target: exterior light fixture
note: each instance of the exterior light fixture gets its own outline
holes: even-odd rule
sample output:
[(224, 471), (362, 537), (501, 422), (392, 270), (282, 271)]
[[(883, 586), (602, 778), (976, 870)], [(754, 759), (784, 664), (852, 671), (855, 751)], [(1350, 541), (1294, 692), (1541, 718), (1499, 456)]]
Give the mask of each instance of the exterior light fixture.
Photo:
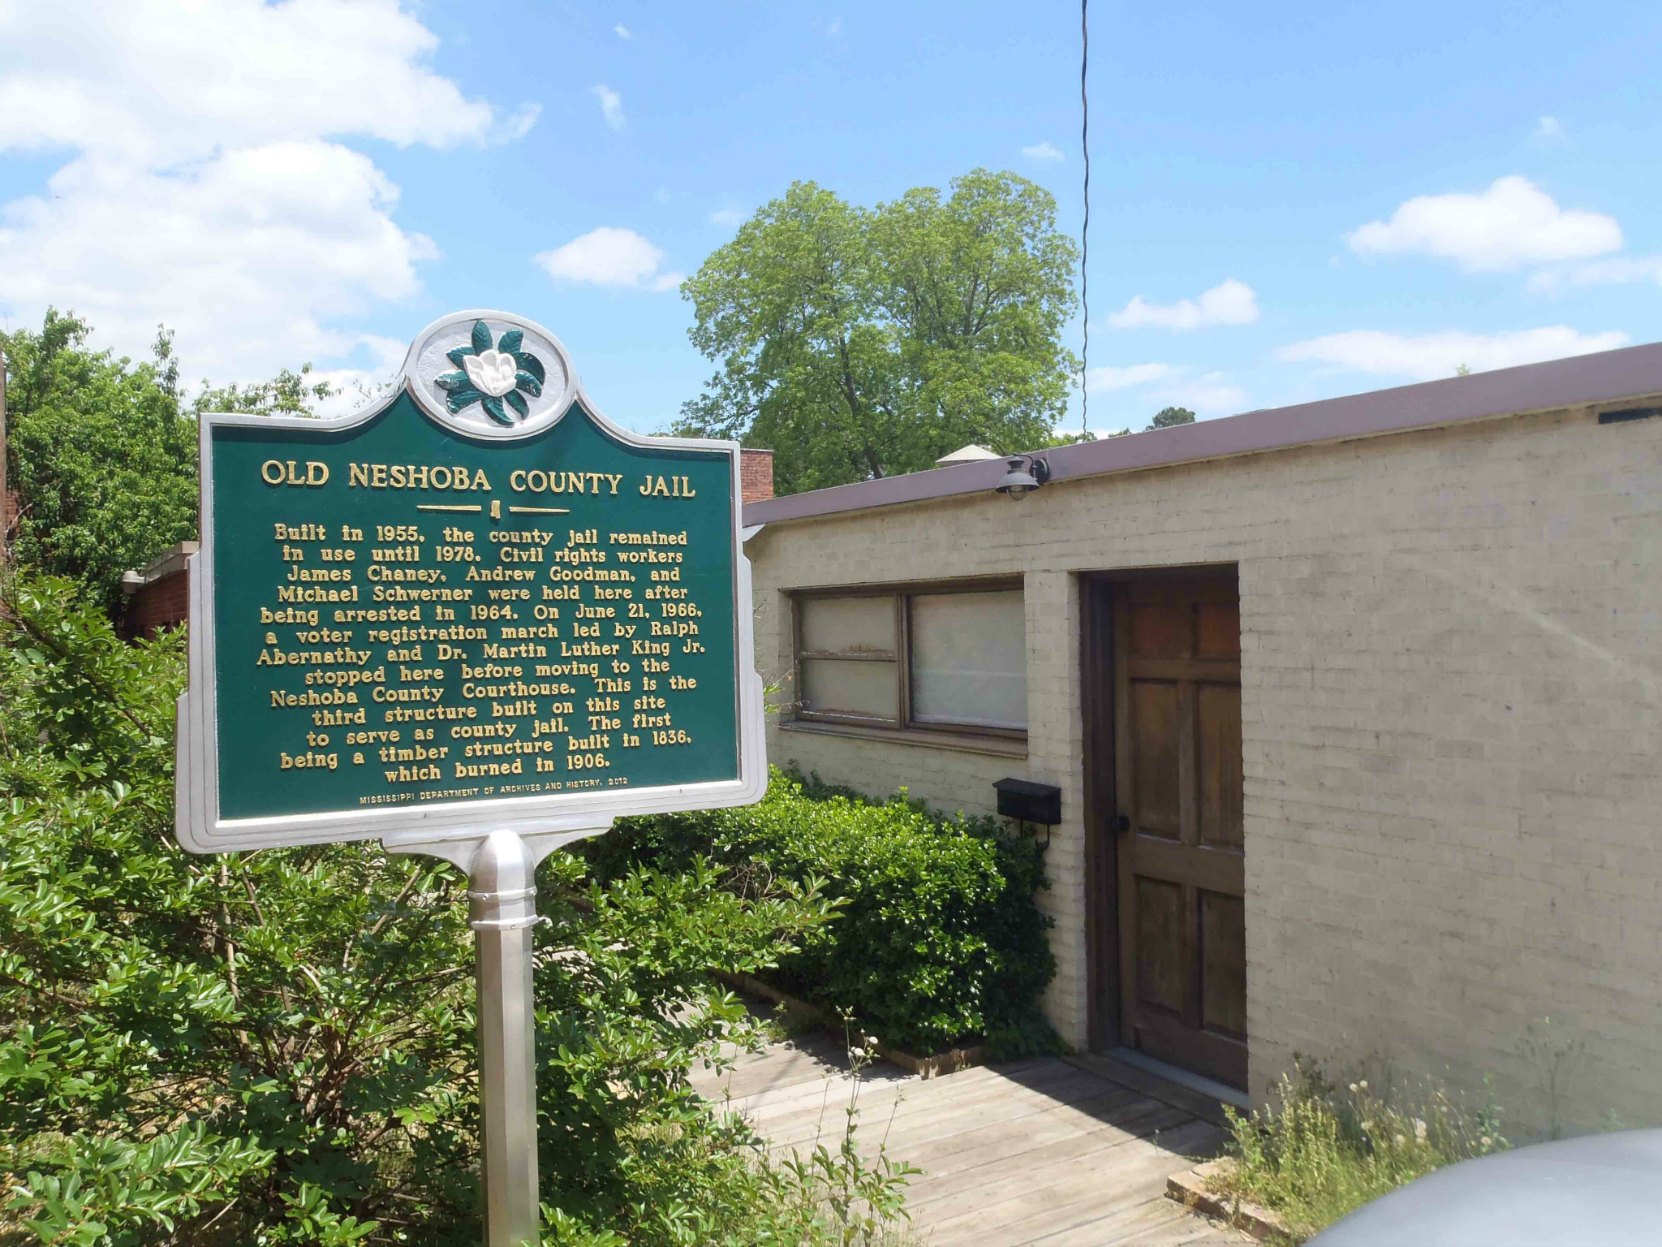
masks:
[(1018, 455), (1008, 459), (1008, 470), (996, 491), (1018, 499), (1037, 489), (1050, 479), (1051, 474), (1047, 461), (1038, 457)]

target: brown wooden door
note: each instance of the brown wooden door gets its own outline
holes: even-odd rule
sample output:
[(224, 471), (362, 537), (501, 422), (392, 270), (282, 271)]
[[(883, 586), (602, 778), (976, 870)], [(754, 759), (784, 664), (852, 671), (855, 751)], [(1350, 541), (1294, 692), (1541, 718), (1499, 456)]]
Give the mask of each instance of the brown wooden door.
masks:
[(1239, 608), (1235, 579), (1130, 582), (1116, 587), (1113, 617), (1115, 785), (1122, 1043), (1240, 1088), (1247, 1074), (1244, 921), (1243, 803)]

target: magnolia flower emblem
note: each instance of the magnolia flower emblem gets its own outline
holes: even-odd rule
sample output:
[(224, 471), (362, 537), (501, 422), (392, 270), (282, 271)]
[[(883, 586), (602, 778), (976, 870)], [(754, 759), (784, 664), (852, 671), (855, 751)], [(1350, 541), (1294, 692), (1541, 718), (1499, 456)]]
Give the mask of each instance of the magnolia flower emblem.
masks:
[(523, 332), (518, 329), (505, 330), (497, 342), (482, 319), (472, 327), (471, 346), (454, 348), (446, 355), (460, 370), (435, 377), (435, 383), (447, 393), (447, 408), (454, 416), (476, 402), (495, 423), (509, 427), (529, 414), (526, 396), (539, 397), (547, 375), (543, 363), (533, 354), (523, 349)]

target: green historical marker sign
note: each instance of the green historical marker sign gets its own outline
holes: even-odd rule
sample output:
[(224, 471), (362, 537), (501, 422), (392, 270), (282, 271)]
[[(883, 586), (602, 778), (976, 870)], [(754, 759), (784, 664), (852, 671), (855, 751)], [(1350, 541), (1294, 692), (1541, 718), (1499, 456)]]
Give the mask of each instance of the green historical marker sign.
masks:
[(466, 869), (478, 962), (482, 1147), (488, 1247), (527, 1247), (538, 1235), (532, 980), (536, 863), (555, 846), (605, 831), (618, 815), (749, 804), (765, 790), (761, 686), (753, 669), (749, 576), (741, 545), (738, 447), (733, 443), (642, 437), (608, 423), (581, 391), (563, 347), (541, 326), (498, 312), (445, 317), (416, 340), (392, 394), (340, 420), (204, 415), (201, 427), (202, 542), (190, 565), (190, 688), (178, 703), (177, 836), (187, 849), (205, 853), (378, 837), (390, 850), (438, 855)]
[(502, 828), (531, 832), (554, 821), (594, 829), (619, 814), (749, 803), (762, 793), (761, 695), (751, 655), (748, 567), (741, 550), (738, 450), (730, 443), (640, 437), (607, 422), (579, 389), (563, 347), (544, 329), (515, 317), (490, 312), (453, 315), (427, 329), (411, 351), (394, 393), (341, 420), (206, 415), (202, 421), (203, 543), (192, 564), (191, 689), (180, 702), (179, 839), (198, 852), (362, 838), (417, 842)]

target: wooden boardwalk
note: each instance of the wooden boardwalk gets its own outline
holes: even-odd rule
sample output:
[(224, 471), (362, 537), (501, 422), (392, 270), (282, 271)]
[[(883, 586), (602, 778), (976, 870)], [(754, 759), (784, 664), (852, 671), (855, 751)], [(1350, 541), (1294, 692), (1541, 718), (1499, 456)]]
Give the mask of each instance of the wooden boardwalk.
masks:
[[(907, 1200), (915, 1240), (930, 1247), (1001, 1247), (1032, 1243), (1053, 1247), (1217, 1245), (1252, 1242), (1246, 1236), (1189, 1212), (1164, 1196), (1166, 1176), (1217, 1152), (1223, 1137), (1218, 1103), (1113, 1060), (1095, 1056), (1025, 1061), (967, 1071), (925, 1081), (879, 1061), (864, 1070), (858, 1089), (861, 1150), (869, 1155), (884, 1142), (890, 1156), (923, 1170), (909, 1183)], [(826, 1038), (811, 1037), (772, 1045), (763, 1054), (742, 1056), (724, 1077), (707, 1072), (695, 1080), (705, 1095), (744, 1114), (774, 1147), (838, 1146), (853, 1085), (841, 1047)]]

